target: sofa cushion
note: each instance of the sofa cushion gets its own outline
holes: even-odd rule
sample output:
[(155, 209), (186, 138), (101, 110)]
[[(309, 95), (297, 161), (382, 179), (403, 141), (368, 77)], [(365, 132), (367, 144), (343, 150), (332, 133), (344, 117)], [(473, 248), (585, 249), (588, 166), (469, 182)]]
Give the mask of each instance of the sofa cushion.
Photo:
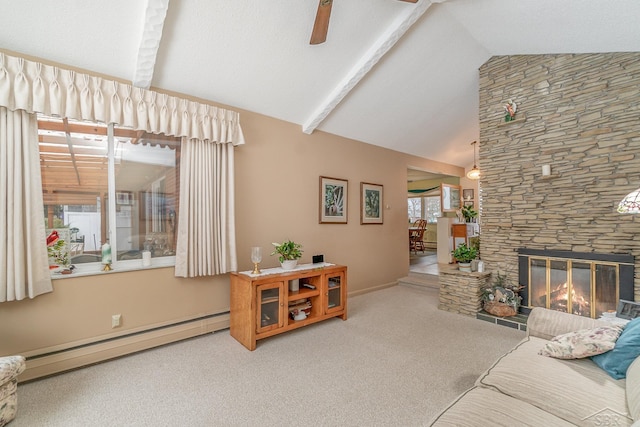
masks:
[(621, 334), (614, 347), (611, 351), (593, 357), (592, 360), (614, 378), (619, 379), (625, 378), (627, 370), (631, 364), (640, 354), (640, 318), (636, 318), (627, 324)]
[(575, 359), (588, 357), (604, 353), (614, 348), (616, 342), (622, 331), (622, 326), (612, 325), (610, 326), (601, 326), (591, 329), (586, 329), (559, 335), (553, 338), (548, 342), (544, 346), (538, 353), (542, 355), (562, 359)]
[(547, 309), (540, 307), (534, 307), (531, 311), (527, 320), (527, 335), (549, 340), (558, 335), (578, 330), (594, 328), (598, 326), (612, 325), (610, 323), (600, 320), (585, 317), (563, 312)]
[(640, 422), (640, 357), (638, 357), (631, 365), (627, 371), (626, 385), (627, 399), (628, 407), (631, 415), (635, 421)]
[(571, 426), (572, 424), (539, 409), (529, 404), (489, 389), (478, 387), (474, 387), (463, 394), (442, 413), (432, 420), (431, 426), (444, 426), (469, 427), (486, 426), (499, 427), (526, 426), (537, 427), (541, 426), (550, 427)]
[(625, 388), (625, 380), (615, 380), (595, 365), (591, 359), (562, 360), (542, 356), (537, 353), (548, 341), (531, 335), (502, 357), (477, 380), (476, 384), (480, 386), (490, 388), (527, 403), (576, 425), (594, 425), (598, 417), (605, 415), (617, 418), (618, 425), (629, 426), (633, 422), (627, 408)]

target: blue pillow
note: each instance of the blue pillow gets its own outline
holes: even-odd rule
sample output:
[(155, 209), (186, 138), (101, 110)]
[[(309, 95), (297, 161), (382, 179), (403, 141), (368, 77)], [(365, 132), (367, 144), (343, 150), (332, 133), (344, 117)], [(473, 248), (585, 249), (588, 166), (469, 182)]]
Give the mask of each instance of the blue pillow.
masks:
[(613, 349), (602, 354), (597, 355), (590, 357), (593, 361), (615, 379), (622, 379), (626, 377), (626, 372), (631, 363), (640, 355), (640, 318), (636, 318), (628, 323), (617, 340)]

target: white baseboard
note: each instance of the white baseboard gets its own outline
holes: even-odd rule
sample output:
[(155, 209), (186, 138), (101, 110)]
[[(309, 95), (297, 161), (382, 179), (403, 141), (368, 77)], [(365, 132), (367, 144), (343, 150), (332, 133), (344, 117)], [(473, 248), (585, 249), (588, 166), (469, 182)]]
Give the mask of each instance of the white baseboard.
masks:
[(162, 345), (229, 328), (229, 314), (198, 319), (138, 332), (120, 337), (112, 338), (91, 343), (84, 343), (64, 349), (58, 349), (49, 353), (46, 348), (34, 353), (24, 354), (27, 358), (26, 369), (19, 377), (20, 382), (26, 381), (78, 368)]

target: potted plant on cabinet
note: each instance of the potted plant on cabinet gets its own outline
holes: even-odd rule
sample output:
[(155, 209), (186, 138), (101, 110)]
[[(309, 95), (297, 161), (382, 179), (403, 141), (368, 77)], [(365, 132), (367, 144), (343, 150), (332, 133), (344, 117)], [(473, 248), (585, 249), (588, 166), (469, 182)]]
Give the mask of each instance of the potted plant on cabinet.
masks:
[(471, 261), (475, 259), (477, 255), (477, 250), (474, 246), (469, 246), (465, 243), (460, 243), (453, 252), (452, 250), (452, 256), (456, 259), (459, 264), (459, 271), (471, 272)]
[(461, 208), (461, 212), (463, 216), (466, 223), (471, 223), (478, 215), (478, 211), (474, 210), (473, 205), (468, 205)]
[(296, 243), (290, 240), (280, 243), (272, 243), (275, 248), (271, 255), (279, 255), (278, 259), (280, 260), (281, 266), (284, 270), (292, 270), (296, 267), (298, 259), (302, 257), (302, 245)]

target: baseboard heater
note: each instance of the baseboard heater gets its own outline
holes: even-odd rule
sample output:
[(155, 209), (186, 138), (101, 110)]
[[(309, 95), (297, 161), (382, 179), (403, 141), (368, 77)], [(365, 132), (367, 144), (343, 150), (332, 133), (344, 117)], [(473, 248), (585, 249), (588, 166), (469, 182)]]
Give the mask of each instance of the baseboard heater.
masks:
[(119, 336), (87, 342), (81, 342), (70, 345), (64, 348), (51, 348), (23, 354), (27, 360), (26, 370), (19, 376), (19, 381), (23, 382), (48, 376), (71, 370), (167, 344), (229, 328), (229, 311), (205, 316), (133, 332)]

